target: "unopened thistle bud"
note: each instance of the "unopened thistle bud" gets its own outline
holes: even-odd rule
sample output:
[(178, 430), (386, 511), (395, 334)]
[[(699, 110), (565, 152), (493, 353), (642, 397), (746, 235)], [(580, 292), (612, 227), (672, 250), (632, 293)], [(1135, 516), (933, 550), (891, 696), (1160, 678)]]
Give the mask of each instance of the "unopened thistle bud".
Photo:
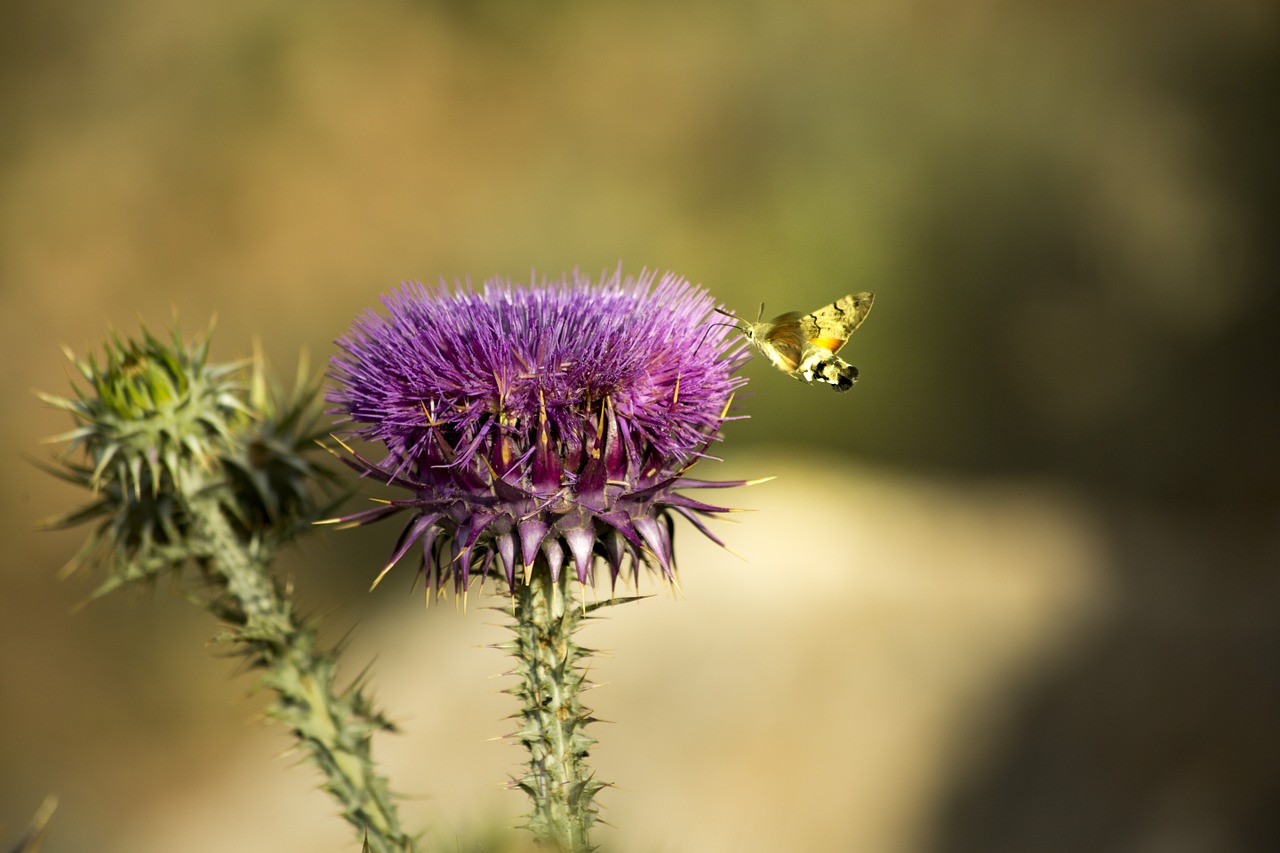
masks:
[(246, 362), (215, 364), (208, 360), (209, 334), (185, 343), (176, 327), (169, 343), (144, 330), (138, 338), (111, 337), (99, 358), (68, 356), (84, 383), (74, 386), (74, 398), (40, 394), (45, 401), (70, 413), (76, 427), (50, 440), (68, 444), (51, 472), (91, 491), (92, 503), (49, 524), (57, 528), (97, 520), (101, 523), (76, 561), (105, 564), (111, 572), (99, 595), (123, 583), (150, 577), (203, 555), (191, 536), (191, 502), (199, 497), (215, 500), (248, 539), (269, 540), (272, 546), (292, 536), (334, 504), (316, 502), (333, 477), (307, 458), (316, 437), (315, 383), (307, 381), (304, 366), (292, 395), (267, 382), (262, 358), (255, 359), (246, 378)]

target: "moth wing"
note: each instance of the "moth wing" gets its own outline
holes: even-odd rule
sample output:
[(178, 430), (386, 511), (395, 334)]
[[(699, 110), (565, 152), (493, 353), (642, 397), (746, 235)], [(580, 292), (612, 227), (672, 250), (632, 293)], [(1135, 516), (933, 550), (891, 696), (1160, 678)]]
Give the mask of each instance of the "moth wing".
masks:
[(773, 328), (781, 327), (794, 324), (803, 318), (800, 312), (789, 312), (776, 317), (769, 323), (764, 325)]
[(797, 311), (776, 317), (771, 323), (760, 324), (760, 328), (756, 336), (757, 341), (768, 357), (785, 370), (794, 372), (799, 364), (802, 352), (807, 342), (800, 324), (801, 318)]
[(870, 311), (874, 300), (874, 293), (862, 292), (857, 294), (851, 294), (798, 319), (799, 327), (805, 341), (834, 353), (842, 347), (857, 328), (863, 323)]

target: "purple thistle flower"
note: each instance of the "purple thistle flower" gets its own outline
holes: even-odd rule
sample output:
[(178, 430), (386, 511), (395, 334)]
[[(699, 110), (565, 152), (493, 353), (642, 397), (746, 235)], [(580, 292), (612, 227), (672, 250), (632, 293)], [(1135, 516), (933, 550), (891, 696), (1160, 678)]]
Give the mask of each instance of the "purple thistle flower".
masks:
[(468, 286), (455, 291), (408, 282), (382, 300), (389, 317), (368, 310), (338, 342), (329, 399), (354, 426), (352, 435), (386, 445), (386, 459), (376, 464), (352, 451), (349, 466), (414, 492), (413, 496), (334, 521), (363, 525), (404, 511), (412, 514), (382, 574), (421, 542), (424, 573), (436, 590), (451, 575), (458, 591), (466, 588), (472, 575), (501, 571), (509, 586), (515, 585), (517, 564), (528, 570), (541, 556), (555, 579), (570, 560), (580, 582), (594, 582), (594, 557), (606, 559), (615, 583), (628, 557), (633, 576), (643, 562), (673, 580), (672, 518), (679, 514), (718, 544), (699, 518), (729, 511), (679, 494), (676, 489), (742, 485), (685, 478), (684, 474), (719, 436), (734, 393), (746, 380), (732, 374), (747, 358), (742, 337), (708, 319), (714, 302), (706, 292), (673, 274), (623, 278), (620, 270), (598, 284), (575, 272), (568, 280), (520, 286), (492, 279), (477, 293)]

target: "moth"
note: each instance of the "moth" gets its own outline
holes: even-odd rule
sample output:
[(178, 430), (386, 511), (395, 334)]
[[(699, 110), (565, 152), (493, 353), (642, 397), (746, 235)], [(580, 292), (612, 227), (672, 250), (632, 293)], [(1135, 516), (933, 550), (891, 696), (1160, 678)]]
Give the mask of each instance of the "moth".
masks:
[(874, 301), (874, 293), (863, 292), (845, 296), (831, 304), (804, 315), (797, 312), (784, 314), (769, 322), (751, 323), (735, 318), (749, 342), (775, 366), (792, 377), (810, 383), (823, 382), (840, 392), (848, 390), (857, 382), (858, 369), (836, 355), (866, 318)]

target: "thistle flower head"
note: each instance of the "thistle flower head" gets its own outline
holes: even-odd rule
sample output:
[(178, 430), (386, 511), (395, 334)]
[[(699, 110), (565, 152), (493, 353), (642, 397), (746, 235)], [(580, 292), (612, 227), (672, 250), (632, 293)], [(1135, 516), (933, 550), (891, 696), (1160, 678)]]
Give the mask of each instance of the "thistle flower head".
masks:
[(746, 359), (741, 338), (709, 320), (713, 302), (708, 294), (675, 275), (623, 278), (619, 272), (598, 283), (576, 274), (566, 280), (519, 286), (493, 279), (477, 291), (407, 284), (383, 299), (388, 316), (367, 311), (339, 341), (329, 399), (354, 424), (353, 435), (385, 444), (387, 457), (377, 464), (353, 453), (349, 465), (412, 492), (414, 496), (336, 521), (366, 524), (406, 510), (412, 514), (386, 568), (421, 542), (425, 569), (437, 589), (447, 575), (463, 590), (472, 575), (498, 570), (513, 585), (518, 565), (528, 569), (541, 557), (555, 578), (568, 561), (582, 582), (593, 581), (595, 557), (605, 558), (615, 581), (628, 559), (633, 572), (645, 563), (672, 577), (672, 514), (686, 517), (711, 538), (698, 516), (728, 511), (678, 494), (676, 488), (736, 485), (688, 479), (683, 475), (717, 437), (735, 390), (746, 381), (731, 374)]

